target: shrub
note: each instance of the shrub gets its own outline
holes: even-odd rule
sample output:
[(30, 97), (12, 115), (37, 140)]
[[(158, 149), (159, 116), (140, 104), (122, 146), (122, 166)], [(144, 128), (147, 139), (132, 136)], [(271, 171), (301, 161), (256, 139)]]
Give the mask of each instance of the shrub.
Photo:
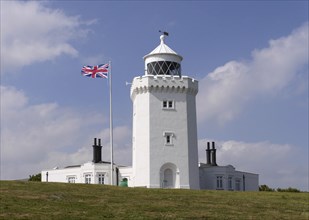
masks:
[(29, 175), (29, 177), (28, 181), (41, 181), (41, 173), (34, 175)]
[(277, 188), (277, 191), (280, 192), (299, 192), (301, 191), (295, 188), (289, 187), (286, 189)]
[(265, 184), (264, 185), (260, 185), (259, 187), (259, 191), (266, 191), (271, 192), (275, 191), (275, 190), (269, 187)]

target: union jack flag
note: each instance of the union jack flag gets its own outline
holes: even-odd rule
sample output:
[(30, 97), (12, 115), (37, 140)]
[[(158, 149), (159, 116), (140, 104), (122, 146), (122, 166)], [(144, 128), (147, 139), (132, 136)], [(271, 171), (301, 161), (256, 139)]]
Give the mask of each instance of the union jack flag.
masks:
[(81, 69), (81, 73), (84, 77), (85, 76), (93, 78), (108, 78), (108, 72), (109, 64), (99, 64), (101, 65), (91, 66), (83, 66), (82, 71)]

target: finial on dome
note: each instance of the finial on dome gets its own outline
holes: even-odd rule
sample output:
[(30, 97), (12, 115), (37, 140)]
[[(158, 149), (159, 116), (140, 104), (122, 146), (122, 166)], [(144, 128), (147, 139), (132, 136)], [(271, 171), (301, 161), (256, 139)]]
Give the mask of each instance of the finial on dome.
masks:
[(166, 35), (162, 35), (160, 36), (161, 44), (164, 44), (165, 36)]
[(168, 32), (163, 31), (159, 30), (160, 33), (162, 33), (161, 37), (160, 35), (161, 44), (164, 44), (165, 36), (168, 36), (169, 35)]

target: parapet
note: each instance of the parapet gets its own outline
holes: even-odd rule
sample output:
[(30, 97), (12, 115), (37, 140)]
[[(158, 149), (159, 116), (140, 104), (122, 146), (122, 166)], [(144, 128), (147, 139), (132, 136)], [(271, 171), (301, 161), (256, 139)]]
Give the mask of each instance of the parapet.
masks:
[(143, 76), (135, 77), (133, 80), (131, 87), (131, 91), (130, 95), (132, 100), (135, 98), (136, 94), (151, 92), (156, 92), (185, 93), (195, 95), (198, 93), (198, 81), (194, 79), (187, 76), (181, 76), (183, 77), (178, 76), (166, 75), (145, 75)]

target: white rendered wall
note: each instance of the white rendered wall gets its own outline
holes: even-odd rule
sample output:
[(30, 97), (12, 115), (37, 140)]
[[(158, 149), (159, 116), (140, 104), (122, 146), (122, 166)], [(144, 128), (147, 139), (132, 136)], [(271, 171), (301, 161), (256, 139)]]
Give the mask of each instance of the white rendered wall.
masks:
[(134, 186), (139, 187), (149, 186), (149, 156), (150, 152), (149, 151), (149, 128), (150, 130), (149, 123), (149, 93), (143, 93), (138, 95), (138, 98), (134, 100), (133, 107), (133, 125), (132, 148), (133, 158), (132, 162), (133, 172), (132, 182)]
[[(226, 166), (208, 166), (204, 164), (199, 167), (200, 181), (200, 188), (203, 189), (213, 190), (217, 190), (217, 176), (222, 176), (223, 178), (223, 186), (222, 190), (236, 190), (235, 180), (240, 180), (240, 187), (239, 191), (258, 191), (258, 174), (248, 173), (246, 172), (236, 171), (234, 167), (230, 165)], [(229, 188), (228, 183), (228, 178), (231, 177), (232, 179), (232, 188)], [(245, 175), (245, 186), (244, 183), (243, 178)]]
[[(41, 172), (42, 177), (41, 180), (43, 182), (58, 182), (68, 183), (68, 178), (71, 177), (75, 177), (75, 183), (85, 183), (85, 175), (89, 174), (91, 177), (91, 184), (98, 184), (98, 175), (100, 174), (104, 174), (104, 184), (110, 184), (110, 166), (109, 164), (97, 163), (95, 164), (91, 162), (83, 164), (79, 167), (66, 168), (60, 169), (45, 170)], [(46, 173), (48, 172), (48, 181), (47, 181), (47, 177)], [(115, 176), (114, 179), (116, 178)]]
[(196, 109), (191, 107), (196, 106), (195, 95), (191, 94), (187, 94), (187, 113), (188, 121), (188, 145), (189, 149), (188, 153), (189, 165), (189, 179), (191, 188), (195, 189), (199, 189), (200, 188), (199, 184), (198, 157), (197, 128)]
[[(80, 167), (75, 167), (77, 168), (56, 169), (50, 170), (45, 170), (41, 172), (41, 181), (44, 182), (59, 182), (66, 183), (68, 182), (68, 178), (67, 177), (71, 176), (76, 178), (76, 183), (84, 183), (84, 182), (81, 178), (81, 171)], [(47, 181), (47, 176), (46, 174), (48, 171), (48, 179)]]
[(236, 171), (240, 173), (240, 176), (245, 176), (245, 191), (258, 191), (259, 189), (259, 181), (258, 174), (255, 174), (246, 172)]
[[(162, 187), (162, 168), (171, 168), (175, 174), (174, 178), (175, 182), (175, 188), (184, 188), (199, 189), (199, 183), (197, 146), (196, 115), (195, 98), (198, 88), (198, 82), (188, 77), (156, 76), (148, 75), (134, 78), (131, 89), (131, 98), (133, 102), (133, 172), (134, 186), (156, 188)], [(176, 108), (166, 110), (162, 109), (162, 104), (163, 100), (173, 100)], [(173, 145), (169, 146), (165, 145), (164, 133), (173, 133)]]

